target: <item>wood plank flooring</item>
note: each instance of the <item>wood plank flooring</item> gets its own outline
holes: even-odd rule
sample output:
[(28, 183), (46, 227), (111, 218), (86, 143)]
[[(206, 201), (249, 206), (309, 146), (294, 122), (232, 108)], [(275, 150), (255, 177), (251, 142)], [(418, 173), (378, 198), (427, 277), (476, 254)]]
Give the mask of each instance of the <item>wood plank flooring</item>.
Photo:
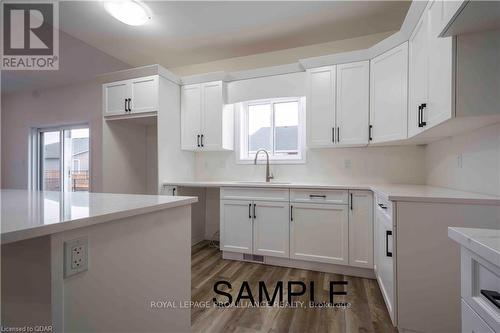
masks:
[[(212, 288), (216, 281), (224, 280), (232, 283), (233, 289), (227, 291), (235, 298), (243, 281), (249, 281), (257, 301), (258, 281), (265, 281), (266, 285), (271, 291), (277, 281), (283, 281), (286, 289), (287, 280), (302, 281), (308, 285), (310, 281), (314, 281), (316, 301), (329, 302), (329, 281), (348, 281), (346, 296), (335, 296), (334, 302), (348, 302), (352, 305), (347, 309), (333, 308), (283, 308), (277, 307), (255, 308), (242, 308), (196, 307), (192, 308), (191, 322), (192, 332), (332, 332), (346, 333), (355, 332), (398, 332), (392, 325), (376, 280), (297, 269), (221, 259), (223, 254), (216, 248), (210, 247), (208, 242), (202, 242), (192, 247), (192, 301), (197, 302), (211, 301), (216, 295)], [(293, 299), (307, 303), (309, 292), (305, 295)], [(341, 290), (342, 286), (336, 286), (334, 290)]]

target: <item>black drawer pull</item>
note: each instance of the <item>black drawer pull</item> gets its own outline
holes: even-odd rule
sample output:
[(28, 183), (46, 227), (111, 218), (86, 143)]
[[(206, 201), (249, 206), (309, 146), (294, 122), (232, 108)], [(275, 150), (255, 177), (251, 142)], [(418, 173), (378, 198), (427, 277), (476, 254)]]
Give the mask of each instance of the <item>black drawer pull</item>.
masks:
[(379, 202), (378, 206), (383, 209), (386, 210), (387, 208), (388, 207), (384, 205), (380, 203)]
[(392, 257), (392, 252), (389, 252), (389, 236), (392, 236), (392, 231), (390, 230), (386, 230), (386, 256), (388, 257)]
[(326, 195), (316, 195), (310, 194), (309, 197), (312, 198), (321, 198), (326, 199)]
[(497, 291), (485, 290), (480, 290), (481, 294), (484, 296), (498, 308), (500, 309), (500, 293), (496, 292)]

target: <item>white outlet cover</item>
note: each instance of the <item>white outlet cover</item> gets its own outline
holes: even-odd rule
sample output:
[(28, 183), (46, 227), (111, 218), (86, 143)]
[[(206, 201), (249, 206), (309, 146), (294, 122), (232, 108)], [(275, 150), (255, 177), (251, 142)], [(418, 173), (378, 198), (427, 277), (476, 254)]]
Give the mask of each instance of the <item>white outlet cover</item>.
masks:
[(88, 241), (87, 237), (83, 237), (77, 239), (66, 241), (64, 243), (64, 276), (69, 277), (84, 271), (88, 270)]

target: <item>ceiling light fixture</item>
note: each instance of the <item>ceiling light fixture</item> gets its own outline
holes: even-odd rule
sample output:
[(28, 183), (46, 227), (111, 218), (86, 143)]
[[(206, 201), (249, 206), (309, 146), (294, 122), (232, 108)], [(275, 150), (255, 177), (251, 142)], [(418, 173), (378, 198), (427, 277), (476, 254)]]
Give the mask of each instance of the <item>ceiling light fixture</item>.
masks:
[(116, 19), (124, 23), (129, 25), (136, 26), (142, 25), (148, 22), (151, 18), (151, 12), (148, 6), (141, 1), (137, 0), (124, 0), (120, 1), (104, 1), (104, 7), (108, 13)]

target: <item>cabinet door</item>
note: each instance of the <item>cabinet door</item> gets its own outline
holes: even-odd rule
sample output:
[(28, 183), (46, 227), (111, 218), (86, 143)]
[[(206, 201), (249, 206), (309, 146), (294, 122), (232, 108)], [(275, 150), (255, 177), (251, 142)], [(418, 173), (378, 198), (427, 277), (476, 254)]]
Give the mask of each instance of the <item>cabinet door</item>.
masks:
[(307, 70), (307, 95), (306, 99), (307, 109), (307, 126), (308, 146), (312, 148), (316, 147), (330, 147), (334, 145), (335, 109), (335, 93), (336, 75), (335, 66), (329, 66), (318, 68)]
[(410, 38), (409, 43), (409, 91), (408, 124), (408, 138), (420, 133), (425, 127), (422, 124), (428, 120), (423, 119), (421, 110), (423, 103), (427, 104), (428, 98), (427, 90), (428, 86), (428, 22), (426, 12), (424, 12)]
[(149, 112), (158, 111), (158, 76), (154, 76), (144, 77), (130, 80), (130, 93), (129, 97), (131, 98), (130, 107), (132, 113)]
[(369, 95), (369, 61), (360, 62), (338, 65), (337, 66), (336, 122), (338, 143), (342, 145), (364, 145), (368, 144)]
[(128, 93), (128, 81), (120, 81), (116, 82), (110, 83), (103, 85), (103, 109), (104, 115), (117, 114), (122, 114), (126, 113)]
[(221, 200), (220, 209), (220, 234), (221, 248), (223, 251), (227, 251), (252, 254), (252, 231), (253, 227), (252, 212), (252, 201), (247, 201)]
[(462, 311), (461, 312), (462, 322), (461, 333), (494, 333), (495, 331), (490, 327), (486, 323), (462, 298), (461, 303), (461, 307)]
[(349, 211), (349, 265), (354, 266), (368, 268), (373, 268), (373, 197), (371, 191), (349, 191), (350, 202)]
[(338, 264), (348, 264), (348, 214), (346, 205), (310, 204), (305, 204), (291, 203), (290, 242), (290, 258), (304, 260)]
[(431, 1), (428, 6), (427, 13), (427, 17), (429, 29), (428, 48), (428, 100), (426, 108), (424, 108), (424, 118), (428, 122), (425, 128), (429, 128), (439, 124), (446, 120), (451, 119), (454, 113), (454, 109), (452, 101), (453, 97), (453, 84), (454, 80), (453, 69), (453, 57), (454, 37), (438, 37), (439, 32), (439, 26), (443, 16), (444, 6), (442, 1)]
[(253, 253), (259, 255), (283, 257), (289, 257), (289, 202), (263, 202), (255, 201), (254, 206)]
[(202, 126), (201, 135), (203, 135), (202, 146), (202, 150), (220, 150), (222, 146), (222, 118), (224, 105), (223, 98), (222, 84), (221, 80), (216, 82), (202, 83)]
[(406, 42), (398, 46), (371, 60), (370, 67), (370, 122), (372, 126), (372, 143), (406, 139), (407, 137), (407, 105), (408, 49), (408, 43)]
[(192, 85), (188, 85), (182, 86), (181, 93), (181, 148), (187, 150), (198, 150), (200, 146), (200, 142), (201, 110), (201, 84), (194, 84)]

